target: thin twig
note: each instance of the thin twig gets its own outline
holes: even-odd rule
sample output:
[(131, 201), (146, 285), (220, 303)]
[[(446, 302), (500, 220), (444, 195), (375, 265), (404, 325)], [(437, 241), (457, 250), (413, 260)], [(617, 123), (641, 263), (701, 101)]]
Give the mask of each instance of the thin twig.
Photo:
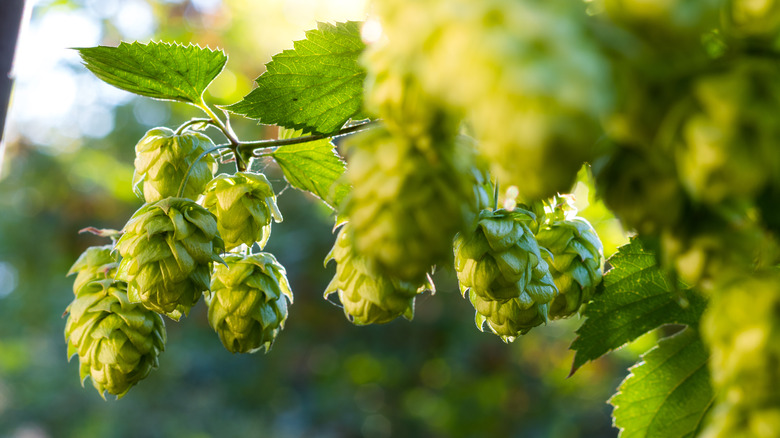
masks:
[(239, 147), (240, 152), (248, 149), (252, 151), (252, 155), (256, 157), (266, 156), (277, 147), (282, 146), (309, 142), (348, 134), (364, 130), (378, 123), (378, 121), (368, 121), (345, 127), (332, 134), (318, 134), (286, 139), (277, 139), (242, 142)]

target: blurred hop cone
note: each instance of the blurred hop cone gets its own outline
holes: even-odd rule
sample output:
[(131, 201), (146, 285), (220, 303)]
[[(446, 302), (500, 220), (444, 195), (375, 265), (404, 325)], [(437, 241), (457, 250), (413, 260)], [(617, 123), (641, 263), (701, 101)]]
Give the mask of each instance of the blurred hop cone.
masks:
[(211, 180), (216, 169), (216, 161), (209, 153), (195, 163), (196, 159), (204, 152), (214, 147), (212, 140), (206, 135), (190, 130), (178, 135), (168, 128), (158, 127), (148, 131), (136, 146), (135, 173), (133, 179), (134, 192), (148, 203), (156, 202), (164, 198), (177, 196), (179, 188), (188, 170), (192, 166), (182, 197), (196, 199), (203, 191), (207, 183)]
[(354, 186), (342, 213), (349, 218), (357, 253), (374, 263), (378, 272), (417, 285), (423, 283), (433, 264), (449, 262), (452, 237), (462, 228), (466, 218), (473, 214), (475, 201), (472, 180), (468, 175), (470, 167), (466, 167), (457, 153), (457, 140), (425, 136), (408, 137), (402, 133), (392, 133), (384, 127), (357, 134), (348, 141), (348, 179)]
[(113, 245), (109, 245), (89, 247), (82, 253), (70, 269), (67, 275), (77, 274), (73, 288), (74, 296), (86, 284), (94, 280), (100, 280), (114, 278), (118, 264), (118, 258), (117, 254), (112, 254)]
[(271, 253), (260, 253), (247, 256), (229, 254), (224, 259), (226, 265), (216, 264), (211, 284), (211, 291), (206, 293), (206, 301), (208, 305), (208, 319), (211, 326), (217, 333), (226, 349), (233, 353), (252, 353), (264, 347), (267, 352), (271, 347), (276, 337), (283, 327), (288, 314), (287, 307), (294, 300), (285, 269)]
[(168, 198), (141, 207), (124, 227), (124, 233), (115, 246), (123, 258), (118, 269), (118, 275), (124, 276), (128, 282), (128, 296), (131, 302), (141, 302), (148, 309), (165, 314), (175, 320), (188, 313), (204, 291), (209, 290), (211, 262), (221, 262), (219, 255), (224, 245), (218, 234), (215, 216), (191, 200), (182, 198)]
[(461, 293), (468, 295), (477, 312), (476, 319), (477, 326), (482, 330), (485, 322), (494, 333), (509, 341), (546, 321), (548, 316), (548, 303), (556, 297), (557, 290), (547, 264), (542, 257), (540, 248), (529, 226), (535, 226), (534, 219), (531, 213), (519, 209), (511, 212), (501, 209), (495, 211), (483, 210), (470, 230), (457, 236), (454, 243), (455, 267), (460, 284)]
[(591, 300), (601, 279), (604, 260), (602, 244), (596, 232), (587, 220), (576, 216), (576, 210), (565, 199), (555, 198), (552, 212), (548, 213), (545, 222), (536, 235), (539, 245), (550, 252), (542, 251), (542, 256), (548, 265), (559, 294), (549, 305), (549, 316), (554, 319), (569, 317), (580, 310), (581, 306)]
[(422, 285), (399, 280), (378, 272), (370, 261), (356, 253), (350, 231), (351, 224), (345, 224), (339, 232), (333, 248), (325, 259), (326, 264), (331, 260), (335, 260), (337, 264), (336, 274), (325, 291), (325, 298), (337, 292), (347, 318), (356, 325), (380, 324), (389, 322), (401, 315), (410, 321), (413, 317), (415, 297), (426, 290), (434, 291), (434, 287), (429, 277)]
[(281, 222), (282, 216), (276, 204), (276, 198), (272, 188), (266, 177), (262, 174), (247, 172), (239, 172), (234, 175), (221, 174), (208, 183), (205, 190), (205, 195), (201, 204), (215, 214), (219, 232), (225, 243), (226, 250), (230, 250), (244, 244), (251, 246), (256, 242), (263, 248), (268, 240), (271, 230), (271, 217), (277, 222)]
[(86, 282), (79, 289), (75, 298), (67, 309), (68, 315), (65, 332), (69, 358), (78, 353), (82, 384), (88, 375), (103, 399), (105, 391), (120, 398), (125, 395), (132, 386), (149, 375), (152, 369), (158, 367), (158, 356), (164, 349), (166, 334), (164, 323), (160, 315), (128, 300), (125, 282), (108, 279)]
[(712, 422), (701, 435), (706, 438), (725, 438), (738, 437), (765, 438), (776, 437), (780, 426), (780, 394), (777, 389), (780, 378), (780, 286), (780, 273), (775, 271), (754, 274), (749, 277), (736, 279), (716, 292), (702, 319), (701, 326), (703, 337), (710, 347), (710, 369), (713, 383), (720, 400), (711, 417)]

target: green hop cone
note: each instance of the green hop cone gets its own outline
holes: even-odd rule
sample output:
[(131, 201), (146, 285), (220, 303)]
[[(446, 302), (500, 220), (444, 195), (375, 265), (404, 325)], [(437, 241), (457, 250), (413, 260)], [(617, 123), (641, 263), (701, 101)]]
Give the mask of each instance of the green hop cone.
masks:
[(109, 245), (89, 247), (82, 253), (70, 269), (67, 275), (77, 274), (73, 288), (74, 295), (81, 289), (85, 284), (95, 280), (101, 280), (114, 277), (118, 263), (118, 258), (116, 254), (112, 254), (113, 245)]
[(466, 219), (474, 212), (475, 192), (469, 176), (470, 167), (461, 159), (468, 155), (455, 153), (465, 144), (454, 138), (450, 140), (424, 136), (413, 138), (397, 133), (393, 134), (384, 127), (360, 133), (349, 140), (347, 175), (354, 188), (345, 203), (343, 215), (349, 218), (357, 253), (373, 262), (379, 272), (415, 284), (422, 284), (432, 265), (449, 261), (452, 237), (462, 228)]
[(68, 316), (65, 331), (69, 359), (75, 354), (79, 356), (81, 384), (88, 375), (94, 386), (104, 399), (104, 390), (120, 398), (125, 395), (132, 386), (149, 375), (152, 369), (157, 368), (159, 355), (164, 349), (166, 334), (164, 323), (160, 315), (128, 300), (125, 282), (106, 279), (91, 281), (81, 286), (74, 300), (67, 308)]
[(133, 179), (134, 192), (148, 203), (156, 202), (164, 198), (177, 196), (180, 185), (191, 167), (185, 188), (181, 196), (190, 199), (196, 199), (203, 191), (207, 183), (211, 180), (216, 169), (216, 160), (208, 153), (195, 163), (200, 154), (215, 147), (212, 141), (207, 135), (192, 131), (177, 134), (169, 128), (159, 127), (148, 131), (136, 146), (135, 173)]
[(549, 317), (555, 319), (568, 317), (579, 311), (582, 305), (591, 300), (602, 277), (602, 268), (604, 261), (602, 244), (596, 232), (587, 220), (575, 216), (576, 212), (564, 199), (552, 207), (555, 209), (547, 215), (545, 223), (535, 235), (540, 246), (546, 248), (549, 252), (542, 251), (542, 256), (548, 264), (551, 275), (560, 294), (549, 305)]
[(509, 211), (501, 209), (496, 211), (483, 210), (471, 229), (458, 235), (454, 241), (455, 267), (463, 296), (468, 292), (470, 300), (477, 311), (476, 321), (479, 328), (486, 322), (491, 330), (506, 340), (511, 340), (546, 321), (548, 316), (548, 303), (556, 297), (557, 290), (546, 263), (541, 254), (544, 249), (539, 247), (530, 227), (535, 227), (535, 221), (531, 213), (523, 210)]
[(277, 222), (281, 222), (282, 216), (276, 204), (276, 198), (272, 188), (266, 177), (262, 174), (247, 172), (239, 172), (232, 176), (224, 174), (218, 176), (208, 183), (205, 190), (205, 196), (202, 201), (203, 206), (215, 214), (219, 231), (225, 243), (226, 250), (230, 250), (242, 244), (250, 246), (256, 242), (263, 248), (268, 240), (271, 230), (271, 217)]
[(225, 265), (220, 264), (216, 265), (211, 284), (211, 291), (206, 293), (206, 301), (209, 307), (208, 316), (210, 325), (218, 334), (225, 348), (234, 353), (252, 353), (264, 347), (267, 352), (284, 326), (287, 315), (288, 300), (292, 304), (293, 296), (286, 275), (285, 269), (270, 252), (245, 256), (231, 254), (224, 257)]
[(780, 436), (780, 393), (777, 386), (780, 381), (780, 287), (780, 273), (772, 271), (754, 273), (748, 277), (739, 277), (717, 290), (701, 321), (701, 328), (704, 339), (710, 347), (710, 368), (713, 384), (719, 396), (719, 403), (716, 407), (710, 424), (701, 435), (707, 438), (729, 438), (736, 437), (767, 438)]
[(218, 234), (215, 216), (192, 200), (181, 198), (168, 198), (141, 207), (124, 227), (124, 233), (115, 246), (123, 258), (118, 269), (118, 275), (123, 275), (128, 283), (128, 297), (133, 302), (141, 302), (147, 308), (166, 315), (175, 320), (186, 314), (209, 287), (212, 262), (221, 262), (219, 255), (224, 245)]
[(435, 291), (429, 276), (423, 285), (418, 285), (392, 278), (377, 271), (371, 262), (356, 253), (350, 232), (351, 224), (345, 224), (339, 232), (335, 244), (325, 261), (336, 260), (336, 274), (328, 286), (324, 295), (326, 299), (333, 293), (337, 293), (347, 318), (356, 325), (383, 324), (402, 316), (409, 320), (413, 318), (415, 297), (426, 290)]

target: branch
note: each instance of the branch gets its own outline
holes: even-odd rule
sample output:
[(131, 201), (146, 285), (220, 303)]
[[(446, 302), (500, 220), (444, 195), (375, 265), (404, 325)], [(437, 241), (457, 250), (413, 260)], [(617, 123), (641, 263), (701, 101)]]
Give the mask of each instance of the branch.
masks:
[(247, 153), (251, 152), (252, 156), (257, 157), (263, 156), (270, 152), (269, 149), (275, 149), (276, 147), (313, 141), (340, 136), (364, 130), (369, 128), (379, 123), (379, 121), (368, 121), (345, 127), (333, 134), (317, 134), (287, 139), (260, 140), (258, 141), (242, 142), (239, 146), (239, 151), (243, 153)]

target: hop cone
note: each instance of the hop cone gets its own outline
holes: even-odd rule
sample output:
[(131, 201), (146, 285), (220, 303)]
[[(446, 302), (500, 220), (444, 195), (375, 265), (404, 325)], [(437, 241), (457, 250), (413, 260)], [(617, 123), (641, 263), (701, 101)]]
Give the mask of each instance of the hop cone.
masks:
[(82, 382), (88, 375), (99, 393), (105, 398), (104, 391), (121, 398), (135, 384), (149, 375), (152, 369), (158, 367), (158, 356), (164, 349), (166, 334), (164, 322), (158, 314), (128, 300), (125, 282), (104, 279), (88, 282), (80, 287), (73, 302), (67, 308), (69, 315), (66, 324), (65, 333), (69, 358), (78, 353), (80, 365), (80, 375)]
[(768, 273), (758, 273), (746, 278), (742, 278), (717, 291), (702, 320), (701, 331), (711, 350), (710, 369), (716, 392), (720, 394), (720, 403), (711, 417), (712, 422), (702, 435), (707, 438), (726, 438), (737, 437), (766, 438), (780, 436), (780, 393), (777, 386), (780, 381), (780, 287), (780, 274), (775, 271)]
[(293, 299), (292, 292), (286, 277), (286, 272), (271, 253), (261, 253), (248, 256), (230, 254), (224, 258), (226, 265), (218, 264), (215, 269), (211, 284), (211, 291), (206, 293), (206, 300), (209, 307), (208, 316), (210, 325), (218, 334), (225, 348), (234, 353), (252, 353), (263, 347), (268, 351), (284, 325), (287, 315), (287, 299), (291, 303)]
[(177, 196), (179, 187), (184, 179), (188, 169), (192, 166), (182, 197), (196, 199), (203, 191), (207, 183), (212, 179), (216, 164), (214, 158), (208, 153), (195, 164), (196, 159), (204, 152), (215, 146), (210, 138), (198, 132), (188, 131), (178, 135), (169, 128), (159, 127), (148, 131), (136, 146), (135, 173), (133, 179), (134, 191), (148, 203), (156, 202), (164, 198)]
[(177, 198), (167, 198), (160, 201), (145, 205), (137, 211), (125, 226), (123, 235), (117, 242), (116, 246), (123, 258), (119, 266), (118, 275), (124, 275), (128, 283), (128, 297), (133, 302), (141, 302), (148, 309), (164, 314), (178, 321), (182, 314), (187, 315), (204, 291), (209, 290), (211, 262), (221, 261), (219, 254), (223, 248), (223, 243), (218, 234), (216, 220), (213, 214), (189, 199)]
[(94, 280), (101, 280), (114, 277), (118, 263), (118, 257), (112, 254), (113, 246), (111, 245), (89, 247), (85, 250), (70, 269), (67, 275), (77, 274), (73, 287), (74, 295), (86, 284)]
[(549, 317), (554, 318), (563, 318), (571, 316), (593, 297), (597, 286), (602, 278), (602, 266), (604, 261), (602, 244), (596, 232), (586, 219), (574, 216), (577, 210), (570, 210), (565, 201), (555, 206), (555, 210), (548, 215), (545, 225), (541, 227), (536, 236), (539, 246), (546, 248), (549, 252), (542, 251), (542, 256), (549, 265), (551, 275), (560, 294), (549, 305)]
[(547, 320), (549, 302), (555, 298), (557, 291), (546, 262), (542, 258), (541, 251), (529, 226), (535, 226), (533, 217), (521, 210), (510, 212), (502, 209), (497, 211), (483, 210), (472, 229), (457, 236), (454, 243), (455, 257), (455, 267), (463, 295), (468, 291), (470, 300), (477, 311), (476, 321), (479, 328), (486, 322), (493, 332), (507, 340), (511, 340)]
[(333, 259), (337, 262), (336, 274), (328, 286), (324, 295), (326, 300), (330, 294), (337, 293), (347, 318), (357, 325), (379, 324), (386, 323), (400, 316), (411, 320), (414, 312), (414, 300), (417, 295), (427, 289), (433, 291), (433, 285), (429, 279), (424, 285), (420, 286), (384, 275), (375, 270), (371, 262), (356, 253), (350, 233), (351, 224), (346, 224), (340, 230), (333, 248), (326, 258), (326, 263)]
[(411, 138), (401, 134), (393, 135), (383, 127), (355, 135), (350, 142), (348, 161), (348, 177), (354, 188), (344, 207), (343, 215), (350, 218), (350, 228), (354, 234), (354, 244), (358, 253), (375, 264), (379, 272), (415, 284), (422, 284), (432, 265), (448, 261), (452, 237), (461, 229), (474, 206), (474, 190), (467, 173), (469, 169), (461, 162), (454, 141), (425, 137)]
[(232, 176), (223, 174), (218, 176), (208, 183), (202, 204), (216, 215), (219, 232), (225, 243), (226, 250), (230, 250), (242, 244), (251, 245), (257, 241), (262, 249), (265, 245), (271, 232), (271, 217), (278, 223), (283, 219), (276, 203), (276, 198), (270, 183), (263, 174), (244, 172), (239, 172)]

